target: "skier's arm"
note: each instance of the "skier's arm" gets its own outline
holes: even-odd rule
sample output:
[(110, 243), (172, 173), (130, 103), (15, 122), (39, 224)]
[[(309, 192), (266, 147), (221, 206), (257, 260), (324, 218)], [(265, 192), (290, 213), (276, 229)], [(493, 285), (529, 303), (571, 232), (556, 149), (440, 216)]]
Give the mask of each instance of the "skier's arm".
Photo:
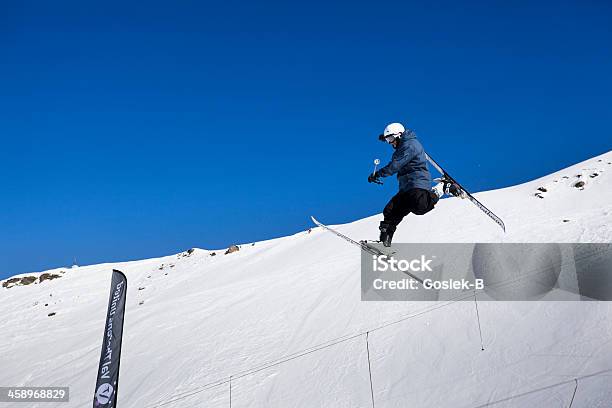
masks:
[(396, 173), (407, 163), (412, 159), (410, 152), (406, 151), (401, 152), (397, 151), (393, 155), (391, 161), (387, 165), (380, 169), (377, 173), (380, 177), (387, 177), (392, 175)]

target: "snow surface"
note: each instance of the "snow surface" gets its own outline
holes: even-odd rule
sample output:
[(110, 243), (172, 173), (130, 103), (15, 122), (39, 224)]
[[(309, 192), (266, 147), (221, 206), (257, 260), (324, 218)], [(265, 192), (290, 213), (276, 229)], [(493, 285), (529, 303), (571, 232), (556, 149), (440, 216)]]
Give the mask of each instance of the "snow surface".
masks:
[[(231, 377), (231, 407), (372, 407), (366, 344), (368, 338), (375, 407), (568, 407), (573, 398), (572, 407), (612, 407), (612, 303), (604, 302), (478, 302), (485, 351), (481, 347), (474, 302), (360, 302), (360, 250), (329, 233), (318, 228), (282, 238), (242, 245), (239, 252), (224, 255), (224, 250), (202, 250), (154, 259), (53, 270), (62, 278), (0, 289), (0, 311), (3, 322), (0, 334), (0, 386), (70, 386), (70, 403), (0, 403), (0, 407), (91, 407), (100, 352), (112, 268), (123, 270), (129, 281), (118, 407), (229, 407), (229, 378)], [(409, 216), (398, 229), (396, 242), (521, 242), (612, 242), (612, 151), (542, 178), (514, 187), (477, 194), (479, 199), (506, 221), (507, 235), (468, 201), (454, 198), (442, 200), (433, 212), (423, 217)], [(375, 237), (380, 214), (337, 227), (356, 240)], [(578, 181), (585, 181), (584, 187), (574, 187)]]

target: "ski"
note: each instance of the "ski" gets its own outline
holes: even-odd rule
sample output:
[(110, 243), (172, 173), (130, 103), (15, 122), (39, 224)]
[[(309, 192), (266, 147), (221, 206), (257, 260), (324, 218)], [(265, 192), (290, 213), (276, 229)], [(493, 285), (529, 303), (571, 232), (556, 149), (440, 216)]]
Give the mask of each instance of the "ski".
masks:
[(467, 198), (489, 217), (505, 231), (505, 225), (501, 218), (494, 213), (490, 210), (474, 197), (459, 183), (451, 176), (433, 159), (427, 153), (426, 156), (427, 159), (445, 179), (455, 184), (460, 188)]
[(349, 237), (325, 225), (320, 222), (315, 218), (311, 215), (311, 220), (318, 226), (332, 233), (350, 243), (359, 247), (363, 250), (375, 256), (388, 255), (374, 247), (363, 241), (356, 241)]
[[(311, 215), (311, 220), (318, 226), (328, 231), (350, 243), (359, 247), (364, 251), (371, 254), (375, 256), (384, 256), (391, 257), (395, 252), (388, 253), (384, 252), (364, 241), (357, 241), (325, 225), (320, 222), (315, 218)], [(408, 272), (404, 272), (409, 276), (422, 284), (424, 280)]]

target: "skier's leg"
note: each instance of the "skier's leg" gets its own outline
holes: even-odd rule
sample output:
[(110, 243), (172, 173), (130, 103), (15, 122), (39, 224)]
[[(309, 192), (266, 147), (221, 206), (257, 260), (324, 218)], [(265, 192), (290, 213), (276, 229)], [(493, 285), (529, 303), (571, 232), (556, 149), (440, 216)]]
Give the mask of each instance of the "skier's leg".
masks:
[(433, 209), (439, 200), (438, 195), (434, 192), (429, 190), (421, 189), (410, 190), (410, 200), (409, 205), (413, 213), (417, 215), (423, 215), (427, 213)]
[(410, 207), (406, 205), (405, 192), (400, 192), (393, 197), (384, 208), (383, 213), (384, 219), (380, 224), (379, 228), (380, 232), (380, 241), (387, 247), (391, 245), (393, 235), (398, 225), (406, 215), (410, 213)]

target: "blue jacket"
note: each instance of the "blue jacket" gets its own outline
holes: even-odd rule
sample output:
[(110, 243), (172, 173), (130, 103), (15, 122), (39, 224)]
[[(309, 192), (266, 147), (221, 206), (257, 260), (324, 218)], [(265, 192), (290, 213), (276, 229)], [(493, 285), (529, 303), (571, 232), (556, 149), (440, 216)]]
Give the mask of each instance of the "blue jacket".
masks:
[(399, 181), (399, 191), (406, 191), (414, 188), (431, 189), (432, 178), (427, 165), (427, 161), (423, 147), (412, 130), (408, 130), (402, 135), (399, 145), (393, 154), (391, 162), (377, 172), (382, 177), (387, 177), (397, 173), (397, 177)]

